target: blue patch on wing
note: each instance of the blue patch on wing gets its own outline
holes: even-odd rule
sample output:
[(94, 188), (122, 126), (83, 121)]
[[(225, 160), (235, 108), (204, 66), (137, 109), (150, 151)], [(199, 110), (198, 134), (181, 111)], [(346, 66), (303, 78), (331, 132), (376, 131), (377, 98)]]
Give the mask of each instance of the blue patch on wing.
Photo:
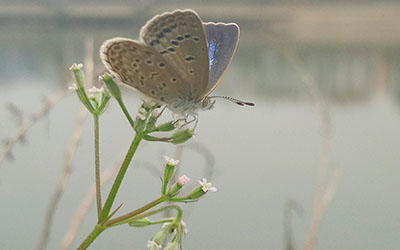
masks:
[(209, 55), (209, 69), (210, 71), (212, 67), (215, 59), (216, 47), (216, 42), (214, 41), (208, 41)]

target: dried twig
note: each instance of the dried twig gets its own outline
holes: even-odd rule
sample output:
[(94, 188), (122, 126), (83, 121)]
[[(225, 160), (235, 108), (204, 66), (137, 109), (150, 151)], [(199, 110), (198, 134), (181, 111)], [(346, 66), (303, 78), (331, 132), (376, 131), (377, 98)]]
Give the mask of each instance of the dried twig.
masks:
[(11, 137), (7, 139), (5, 144), (3, 148), (0, 152), (0, 166), (5, 159), (11, 155), (11, 151), (18, 142), (24, 139), (27, 132), (34, 124), (48, 113), (66, 94), (68, 92), (66, 89), (62, 89), (48, 98), (48, 100), (37, 109), (31, 116), (24, 119), (23, 120), (18, 128), (16, 134)]
[[(77, 147), (83, 131), (84, 124), (88, 114), (86, 109), (82, 107), (80, 111), (80, 115), (73, 134), (72, 139), (66, 153), (66, 157), (63, 171), (61, 175), (60, 179), (52, 198), (46, 214), (43, 232), (42, 233), (41, 239), (36, 249), (41, 250), (45, 249), (48, 243), (51, 227), (56, 209), (69, 179), (72, 165), (72, 160), (76, 151)], [(87, 54), (85, 58), (86, 70), (87, 79), (90, 79), (86, 84), (87, 88), (92, 86), (93, 72), (93, 39), (89, 37), (86, 41), (86, 48)]]
[(51, 201), (46, 214), (44, 228), (42, 234), (41, 239), (36, 249), (38, 250), (42, 250), (46, 248), (49, 238), (52, 223), (56, 208), (63, 193), (71, 172), (72, 162), (74, 156), (79, 142), (83, 131), (85, 121), (87, 117), (87, 111), (82, 107), (79, 115), (79, 119), (77, 123), (70, 143), (66, 153), (65, 163), (64, 168), (57, 187), (51, 199)]
[[(62, 244), (59, 249), (62, 250), (66, 250), (70, 249), (78, 233), (80, 227), (90, 208), (92, 207), (96, 193), (94, 185), (88, 193), (81, 204), (73, 220), (69, 230), (65, 235), (64, 240)], [(110, 168), (104, 171), (101, 176), (102, 182), (104, 184), (111, 180), (120, 166), (123, 160), (120, 160)]]
[(294, 239), (292, 229), (292, 223), (291, 225), (293, 211), (298, 213), (299, 214), (303, 212), (303, 210), (296, 201), (292, 200), (288, 200), (285, 205), (284, 214), (284, 238), (285, 250), (295, 250)]
[(308, 89), (318, 111), (320, 117), (322, 133), (322, 149), (319, 156), (319, 160), (317, 166), (318, 175), (317, 176), (317, 188), (314, 200), (313, 212), (310, 227), (307, 233), (303, 250), (311, 250), (315, 248), (319, 227), (323, 216), (334, 195), (338, 181), (336, 169), (332, 168), (331, 163), (331, 123), (329, 109), (322, 95), (314, 81), (313, 77), (301, 67), (301, 63), (293, 54), (285, 53), (286, 57), (301, 77), (302, 82), (308, 87)]

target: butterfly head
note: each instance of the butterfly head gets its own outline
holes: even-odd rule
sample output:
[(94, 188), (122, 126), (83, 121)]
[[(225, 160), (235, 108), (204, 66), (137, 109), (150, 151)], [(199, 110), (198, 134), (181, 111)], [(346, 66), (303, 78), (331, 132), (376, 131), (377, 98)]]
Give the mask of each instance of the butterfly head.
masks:
[(197, 115), (199, 110), (209, 110), (213, 108), (216, 100), (212, 100), (207, 96), (205, 97), (199, 101), (195, 101), (184, 98), (180, 98), (175, 102), (172, 104), (167, 104), (168, 108), (170, 109), (175, 113), (183, 115)]
[(209, 110), (213, 108), (215, 104), (215, 100), (212, 100), (207, 96), (203, 98), (201, 102), (201, 109), (204, 110)]

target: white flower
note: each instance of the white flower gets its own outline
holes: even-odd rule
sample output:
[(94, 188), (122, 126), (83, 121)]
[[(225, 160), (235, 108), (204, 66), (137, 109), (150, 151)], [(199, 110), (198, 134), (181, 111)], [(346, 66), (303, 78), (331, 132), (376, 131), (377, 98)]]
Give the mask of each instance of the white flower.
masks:
[(188, 228), (187, 230), (186, 223), (182, 220), (181, 219), (181, 224), (183, 228), (185, 236), (188, 232)]
[(166, 156), (164, 156), (164, 158), (166, 162), (168, 165), (172, 165), (177, 166), (175, 165), (179, 164), (180, 161), (178, 160), (174, 160), (173, 158)]
[(184, 185), (191, 180), (190, 179), (190, 178), (185, 175), (180, 176), (178, 178), (178, 182), (180, 185)]
[(162, 246), (153, 241), (149, 240), (148, 239), (147, 247), (151, 250), (161, 250), (162, 248)]
[(104, 92), (104, 88), (102, 87), (98, 88), (94, 86), (92, 87), (87, 91), (90, 93), (94, 93), (92, 94), (99, 92), (101, 93)]
[(199, 179), (198, 183), (202, 186), (202, 190), (205, 192), (211, 191), (212, 192), (216, 192), (217, 190), (216, 188), (212, 186), (212, 183), (207, 182), (207, 179), (203, 178), (202, 178), (201, 182)]
[(72, 85), (67, 88), (70, 90), (77, 90), (78, 88), (76, 84), (74, 82)]
[(146, 119), (145, 115), (144, 115), (140, 113), (138, 113), (137, 116), (138, 119), (142, 120), (146, 120)]
[(146, 99), (143, 98), (144, 106), (150, 108), (151, 108), (157, 105), (158, 104), (154, 101), (148, 98)]
[(81, 64), (77, 64), (75, 63), (68, 69), (73, 70), (78, 69), (82, 69), (83, 67), (83, 65)]
[(140, 107), (139, 112), (140, 114), (145, 115), (147, 113), (146, 110), (147, 109), (141, 108)]

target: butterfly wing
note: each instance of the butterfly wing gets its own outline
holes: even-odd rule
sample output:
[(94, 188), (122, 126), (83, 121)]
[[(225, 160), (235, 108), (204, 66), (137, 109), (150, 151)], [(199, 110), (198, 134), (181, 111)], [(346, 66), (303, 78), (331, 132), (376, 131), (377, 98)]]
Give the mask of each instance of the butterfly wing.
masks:
[(205, 30), (206, 32), (209, 51), (209, 79), (207, 89), (207, 96), (213, 91), (220, 81), (227, 68), (231, 62), (234, 54), (236, 50), (239, 39), (240, 30), (238, 25), (234, 23), (204, 23)]
[(140, 36), (144, 43), (151, 47), (161, 55), (164, 60), (171, 66), (174, 72), (182, 78), (183, 82), (178, 82), (179, 88), (188, 89), (190, 94), (183, 97), (187, 100), (196, 102), (201, 100), (207, 92), (207, 88), (209, 77), (209, 66), (208, 51), (205, 32), (203, 24), (199, 16), (193, 10), (178, 10), (173, 12), (167, 12), (156, 16), (152, 19), (141, 29)]
[(177, 83), (183, 81), (159, 53), (152, 48), (147, 46), (141, 42), (124, 38), (114, 38), (104, 42), (100, 50), (100, 56), (103, 63), (110, 72), (121, 82), (138, 90), (144, 94), (160, 103), (167, 104), (175, 103), (179, 96), (185, 96), (190, 94), (188, 90), (177, 86)]

